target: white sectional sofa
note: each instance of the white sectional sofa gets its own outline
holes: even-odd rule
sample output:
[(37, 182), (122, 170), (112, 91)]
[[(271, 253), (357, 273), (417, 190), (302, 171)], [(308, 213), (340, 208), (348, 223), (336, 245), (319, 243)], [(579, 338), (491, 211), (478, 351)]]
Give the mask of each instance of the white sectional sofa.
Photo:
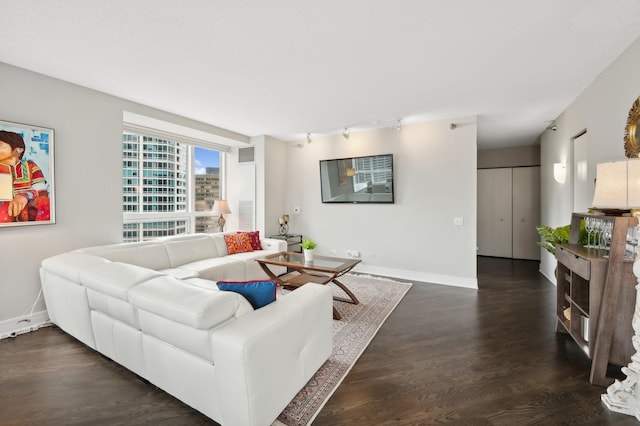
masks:
[(81, 249), (51, 257), (42, 262), (40, 274), (50, 320), (64, 331), (223, 425), (262, 426), (270, 425), (332, 352), (332, 293), (330, 287), (311, 283), (279, 297), (275, 302), (254, 310), (247, 300), (238, 293), (218, 290), (215, 281), (264, 279), (264, 273), (253, 259), (284, 248), (285, 241), (264, 239), (260, 241), (266, 250), (228, 255), (222, 234), (195, 234), (141, 243), (117, 244)]

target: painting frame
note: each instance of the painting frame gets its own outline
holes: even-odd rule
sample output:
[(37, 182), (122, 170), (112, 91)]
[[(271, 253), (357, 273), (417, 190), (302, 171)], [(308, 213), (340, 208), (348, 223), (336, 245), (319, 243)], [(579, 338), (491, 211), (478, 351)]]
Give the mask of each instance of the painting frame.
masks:
[[(55, 224), (55, 199), (54, 170), (55, 130), (51, 128), (0, 119), (0, 130), (16, 134), (21, 138), (11, 134), (2, 133), (7, 141), (0, 139), (4, 144), (4, 150), (0, 150), (0, 195), (0, 213), (0, 228), (7, 227)], [(16, 207), (15, 197), (22, 197), (22, 204), (27, 203), (19, 212), (15, 212)], [(12, 151), (12, 156), (7, 157), (8, 150)], [(25, 148), (19, 147), (21, 139)]]

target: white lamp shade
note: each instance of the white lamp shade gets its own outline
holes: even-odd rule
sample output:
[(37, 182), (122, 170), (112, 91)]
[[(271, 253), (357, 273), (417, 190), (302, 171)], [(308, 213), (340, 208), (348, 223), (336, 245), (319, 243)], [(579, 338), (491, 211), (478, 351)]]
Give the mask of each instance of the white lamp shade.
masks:
[(212, 212), (216, 214), (230, 214), (231, 212), (227, 201), (225, 200), (215, 200)]
[(631, 209), (640, 207), (640, 160), (635, 159), (615, 162), (603, 163), (597, 165), (597, 170), (595, 191), (592, 205), (594, 208), (607, 209)]
[(640, 207), (640, 159), (634, 159), (632, 160), (628, 160), (628, 203), (631, 208), (636, 208)]

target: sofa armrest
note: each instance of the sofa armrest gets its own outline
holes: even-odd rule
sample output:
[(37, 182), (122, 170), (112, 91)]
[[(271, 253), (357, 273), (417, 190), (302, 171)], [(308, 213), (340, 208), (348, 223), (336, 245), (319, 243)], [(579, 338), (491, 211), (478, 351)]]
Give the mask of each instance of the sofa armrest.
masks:
[(271, 424), (293, 398), (331, 354), (333, 346), (332, 328), (332, 289), (328, 286), (309, 283), (280, 298), (275, 302), (212, 331), (211, 336), (213, 359), (218, 377), (216, 393), (221, 396), (222, 424), (262, 425)]
[(287, 242), (284, 240), (272, 238), (261, 238), (260, 242), (263, 249), (264, 250), (272, 251), (276, 252), (287, 251)]

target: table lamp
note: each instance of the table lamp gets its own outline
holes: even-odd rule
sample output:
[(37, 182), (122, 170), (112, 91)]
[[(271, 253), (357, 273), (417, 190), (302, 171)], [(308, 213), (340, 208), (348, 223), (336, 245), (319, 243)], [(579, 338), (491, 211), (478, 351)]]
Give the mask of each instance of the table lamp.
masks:
[(288, 231), (288, 227), (289, 215), (285, 214), (279, 217), (280, 230), (279, 228), (280, 235), (286, 235)]
[(223, 233), (226, 221), (223, 214), (232, 214), (228, 204), (227, 200), (215, 200), (213, 208), (212, 213), (220, 215), (217, 221), (219, 227), (219, 231)]

